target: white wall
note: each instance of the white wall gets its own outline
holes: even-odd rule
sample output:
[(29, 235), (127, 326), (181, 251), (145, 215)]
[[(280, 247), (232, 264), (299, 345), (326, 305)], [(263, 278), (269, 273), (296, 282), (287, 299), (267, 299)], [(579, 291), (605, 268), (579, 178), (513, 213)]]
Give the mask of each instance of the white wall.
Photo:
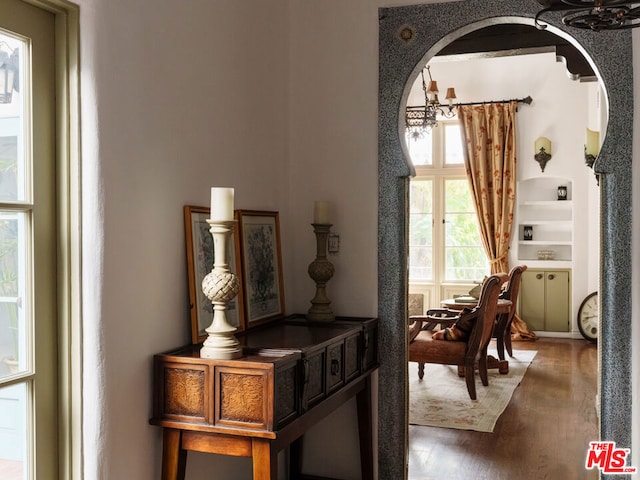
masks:
[[(152, 479), (160, 477), (160, 430), (147, 424), (151, 411), (151, 355), (188, 342), (187, 290), (182, 219), (183, 204), (207, 204), (211, 185), (236, 186), (236, 208), (273, 209), (281, 212), (288, 312), (307, 310), (314, 288), (305, 271), (315, 252), (310, 224), (313, 201), (320, 198), (334, 202), (334, 230), (342, 236), (342, 252), (333, 259), (337, 271), (328, 288), (336, 313), (347, 315), (375, 315), (377, 308), (377, 129), (378, 7), (422, 2), (367, 0), (270, 0), (157, 0), (153, 2), (117, 0), (77, 0), (81, 8), (81, 43), (83, 199), (85, 390), (85, 479)], [(340, 477), (358, 478), (357, 446), (354, 441), (355, 415), (349, 403), (316, 429), (309, 441), (330, 454), (340, 449)], [(190, 455), (189, 480), (217, 477), (232, 480), (249, 478), (249, 461), (209, 455)], [(322, 474), (332, 470), (324, 456), (306, 458), (308, 469)]]
[[(87, 479), (151, 479), (160, 477), (160, 429), (147, 425), (151, 414), (151, 355), (189, 342), (185, 246), (182, 207), (187, 204), (208, 206), (210, 186), (235, 186), (237, 208), (281, 211), (284, 234), (282, 241), (285, 253), (291, 248), (288, 179), (287, 119), (288, 115), (287, 1), (194, 0), (187, 2), (168, 0), (149, 2), (81, 0), (82, 123), (83, 132), (85, 259), (85, 453)], [(246, 479), (251, 473), (249, 460), (192, 454), (187, 470), (190, 479), (211, 478), (213, 470), (218, 478)], [(292, 278), (287, 254), (286, 278)]]

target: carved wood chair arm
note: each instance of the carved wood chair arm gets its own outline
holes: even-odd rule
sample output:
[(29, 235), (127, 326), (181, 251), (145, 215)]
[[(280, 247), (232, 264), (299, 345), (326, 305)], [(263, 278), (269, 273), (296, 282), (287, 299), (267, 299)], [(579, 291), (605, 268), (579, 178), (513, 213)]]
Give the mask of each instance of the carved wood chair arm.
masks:
[[(424, 330), (433, 330), (438, 324), (446, 326), (452, 325), (458, 317), (457, 315), (453, 317), (444, 317), (425, 315), (414, 315), (409, 317), (409, 343), (411, 343), (420, 332)], [(429, 310), (427, 313), (431, 312), (433, 310)], [(450, 312), (456, 314), (459, 312)], [(449, 312), (446, 309), (445, 312)]]
[(460, 310), (453, 310), (445, 308), (436, 308), (427, 310), (426, 315), (428, 317), (455, 317), (460, 315)]
[(411, 325), (409, 329), (409, 343), (413, 342), (414, 338), (415, 339), (422, 329), (422, 324), (423, 324), (422, 320), (417, 319)]

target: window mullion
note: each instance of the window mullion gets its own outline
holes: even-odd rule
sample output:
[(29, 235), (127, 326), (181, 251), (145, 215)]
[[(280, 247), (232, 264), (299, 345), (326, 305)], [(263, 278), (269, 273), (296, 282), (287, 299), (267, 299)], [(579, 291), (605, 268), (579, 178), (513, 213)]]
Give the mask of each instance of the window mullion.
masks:
[(444, 279), (444, 270), (445, 266), (444, 255), (444, 236), (445, 232), (444, 217), (444, 206), (445, 196), (443, 180), (442, 176), (436, 176), (434, 179), (434, 197), (433, 201), (434, 219), (434, 236), (433, 240), (434, 264), (434, 283), (438, 289), (438, 295), (440, 295), (440, 286)]

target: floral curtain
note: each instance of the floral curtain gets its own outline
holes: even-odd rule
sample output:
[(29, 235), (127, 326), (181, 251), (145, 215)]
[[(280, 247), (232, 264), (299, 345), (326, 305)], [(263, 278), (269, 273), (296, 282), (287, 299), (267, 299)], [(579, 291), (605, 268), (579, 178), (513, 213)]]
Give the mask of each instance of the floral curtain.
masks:
[(463, 138), (465, 165), (472, 192), (480, 226), (482, 241), (491, 266), (491, 273), (509, 272), (508, 254), (514, 214), (516, 187), (516, 158), (515, 117), (517, 101), (507, 103), (497, 103), (467, 106), (458, 106), (457, 113), (461, 127)]
[[(515, 117), (517, 102), (512, 102), (458, 107), (457, 112), (461, 127), (463, 138), (465, 165), (473, 195), (480, 226), (482, 241), (491, 265), (491, 273), (509, 272), (508, 254), (514, 214), (516, 189), (516, 150)], [(529, 331), (525, 322), (515, 314), (511, 327), (512, 340), (535, 340), (535, 334)]]

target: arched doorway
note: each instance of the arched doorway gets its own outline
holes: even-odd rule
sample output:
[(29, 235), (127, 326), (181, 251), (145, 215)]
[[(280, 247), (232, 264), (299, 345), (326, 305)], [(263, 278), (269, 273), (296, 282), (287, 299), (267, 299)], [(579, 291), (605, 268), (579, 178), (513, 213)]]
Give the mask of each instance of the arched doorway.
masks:
[[(509, 2), (480, 0), (380, 9), (379, 154), (379, 304), (381, 350), (379, 444), (380, 479), (396, 480), (405, 476), (407, 432), (406, 409), (407, 398), (406, 379), (406, 278), (407, 272), (406, 255), (408, 178), (411, 172), (402, 150), (402, 139), (399, 134), (405, 84), (416, 74), (422, 59), (428, 58), (456, 37), (495, 22), (512, 23), (532, 22), (537, 10), (535, 2), (516, 0)], [(629, 32), (609, 32), (597, 34), (592, 32), (568, 30), (557, 15), (550, 20), (559, 33), (572, 37), (593, 61), (608, 94), (609, 110), (608, 133), (595, 168), (601, 174), (602, 251), (601, 258), (602, 286), (600, 295), (603, 321), (601, 329), (601, 437), (627, 446), (631, 444), (631, 373), (628, 367), (631, 361), (631, 231), (629, 227), (631, 206), (631, 137), (624, 134), (632, 123), (632, 77), (631, 36)]]

